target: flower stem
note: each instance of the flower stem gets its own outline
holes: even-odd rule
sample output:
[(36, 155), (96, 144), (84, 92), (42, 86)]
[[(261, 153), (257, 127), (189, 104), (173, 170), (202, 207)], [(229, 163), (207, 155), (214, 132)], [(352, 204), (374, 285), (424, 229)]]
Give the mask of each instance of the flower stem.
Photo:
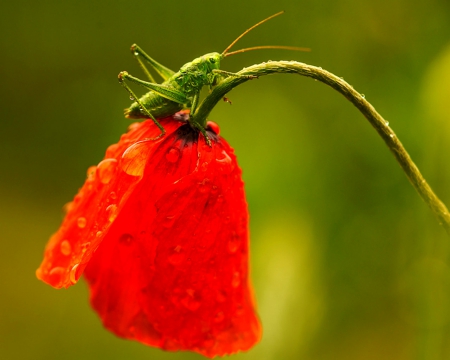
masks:
[[(364, 115), (382, 138), (395, 157), (411, 183), (425, 202), (430, 208), (435, 216), (450, 236), (450, 214), (444, 203), (437, 197), (420, 172), (388, 123), (361, 94), (354, 90), (353, 87), (342, 79), (321, 68), (294, 61), (267, 61), (269, 62), (253, 65), (243, 69), (236, 74), (241, 75), (249, 75), (262, 76), (277, 73), (290, 73), (310, 77), (328, 85), (342, 94)], [(204, 122), (215, 105), (230, 91), (235, 87), (249, 80), (248, 78), (230, 76), (218, 84), (210, 94), (206, 97), (193, 115), (197, 122), (202, 123)]]

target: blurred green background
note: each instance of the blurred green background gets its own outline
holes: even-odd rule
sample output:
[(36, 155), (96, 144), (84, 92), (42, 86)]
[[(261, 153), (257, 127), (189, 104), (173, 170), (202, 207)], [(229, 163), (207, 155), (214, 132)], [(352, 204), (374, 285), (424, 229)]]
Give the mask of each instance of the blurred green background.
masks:
[[(223, 60), (222, 69), (230, 71), (270, 59), (296, 60), (323, 67), (348, 81), (369, 100), (388, 121), (441, 199), (450, 205), (450, 2), (446, 0), (361, 0), (184, 2), (180, 1), (46, 1), (18, 0), (0, 4), (0, 72), (1, 76), (0, 185), (0, 359), (202, 359), (198, 354), (168, 353), (129, 341), (122, 340), (107, 332), (89, 306), (85, 283), (59, 292), (36, 280), (34, 273), (41, 260), (45, 244), (62, 219), (62, 205), (72, 198), (85, 179), (87, 167), (100, 162), (108, 145), (117, 141), (130, 123), (121, 114), (131, 101), (116, 79), (122, 69), (143, 77), (128, 48), (135, 42), (163, 64), (175, 70), (196, 57), (212, 51), (222, 51), (241, 31), (281, 9), (287, 12), (249, 34), (235, 47), (278, 44), (313, 48), (311, 54), (273, 50), (243, 54)], [(223, 135), (235, 149), (244, 172), (251, 217), (252, 276), (264, 329), (264, 339), (252, 350), (232, 359), (450, 359), (450, 294), (449, 239), (409, 183), (387, 148), (360, 113), (343, 97), (319, 82), (291, 75), (276, 75), (249, 82), (228, 94), (234, 105), (219, 103), (210, 118), (220, 124)]]

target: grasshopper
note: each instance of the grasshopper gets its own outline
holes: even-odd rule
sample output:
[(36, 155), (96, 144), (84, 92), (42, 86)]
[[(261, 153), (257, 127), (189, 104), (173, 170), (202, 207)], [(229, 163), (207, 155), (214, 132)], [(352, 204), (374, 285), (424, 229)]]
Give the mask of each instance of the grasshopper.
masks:
[[(165, 135), (165, 128), (156, 119), (170, 116), (183, 109), (191, 109), (190, 113), (193, 114), (199, 103), (200, 92), (203, 86), (209, 86), (210, 90), (224, 78), (229, 76), (242, 77), (249, 79), (257, 78), (249, 74), (245, 76), (225, 71), (220, 69), (221, 60), (225, 57), (246, 51), (271, 48), (293, 50), (308, 51), (309, 49), (286, 46), (259, 46), (228, 52), (240, 39), (250, 31), (269, 20), (283, 13), (283, 10), (261, 21), (248, 29), (234, 40), (222, 53), (212, 52), (197, 58), (183, 65), (178, 72), (174, 72), (156, 61), (148, 55), (136, 44), (132, 45), (131, 52), (150, 81), (143, 81), (129, 74), (125, 71), (118, 73), (119, 83), (128, 91), (133, 102), (129, 108), (125, 109), (125, 116), (132, 119), (145, 118), (150, 118), (161, 131), (160, 135), (150, 140), (155, 140)], [(151, 91), (149, 91), (139, 99), (124, 80), (141, 85)], [(163, 79), (164, 83), (158, 84), (146, 67), (144, 61), (148, 62)], [(191, 115), (190, 122), (195, 127), (208, 139), (204, 126), (195, 121)]]

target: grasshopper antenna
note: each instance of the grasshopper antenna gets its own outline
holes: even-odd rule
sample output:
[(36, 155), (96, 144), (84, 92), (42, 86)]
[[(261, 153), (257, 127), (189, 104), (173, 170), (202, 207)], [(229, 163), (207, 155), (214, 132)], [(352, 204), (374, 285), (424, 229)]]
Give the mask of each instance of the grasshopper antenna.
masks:
[(284, 13), (284, 11), (282, 11), (272, 15), (265, 19), (259, 22), (248, 29), (234, 40), (222, 53), (222, 57), (228, 56), (228, 51), (244, 36), (249, 32), (260, 25), (268, 21), (273, 18), (278, 16)]
[(267, 49), (282, 49), (286, 50), (303, 51), (308, 52), (312, 50), (309, 48), (298, 47), (286, 46), (256, 46), (254, 47), (246, 48), (227, 53), (223, 56), (225, 57), (245, 52), (254, 50)]

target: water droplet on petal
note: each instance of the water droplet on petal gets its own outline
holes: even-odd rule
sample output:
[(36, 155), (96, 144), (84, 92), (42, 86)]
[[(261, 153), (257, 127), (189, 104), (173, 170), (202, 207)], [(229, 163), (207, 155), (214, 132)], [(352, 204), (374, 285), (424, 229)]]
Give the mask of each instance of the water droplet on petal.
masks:
[(220, 127), (215, 122), (211, 121), (207, 121), (206, 126), (217, 135), (219, 135), (220, 131)]
[(181, 153), (179, 149), (174, 147), (171, 147), (168, 151), (165, 156), (167, 161), (173, 163), (177, 162), (179, 158)]
[(63, 206), (63, 210), (64, 214), (66, 214), (73, 208), (74, 204), (74, 202), (72, 201), (67, 203)]
[(140, 123), (139, 122), (135, 122), (131, 124), (130, 124), (127, 129), (129, 131), (133, 131), (140, 127)]
[(69, 274), (69, 278), (72, 283), (75, 284), (77, 281), (79, 277), (77, 273), (77, 271), (79, 264), (75, 264), (72, 268)]
[(134, 238), (131, 234), (127, 233), (125, 233), (121, 235), (119, 239), (119, 242), (124, 245), (131, 245), (132, 241), (133, 243)]
[(91, 182), (95, 180), (96, 166), (90, 166), (87, 171), (87, 181)]
[(61, 267), (55, 267), (50, 270), (48, 275), (49, 277), (49, 283), (54, 284), (56, 284), (55, 285), (60, 283), (66, 272), (65, 268)]
[(225, 150), (222, 150), (221, 155), (224, 156), (215, 160), (220, 164), (220, 167), (223, 173), (231, 173), (234, 168), (234, 165), (231, 158)]
[(79, 228), (85, 228), (86, 224), (87, 223), (86, 218), (82, 217), (79, 217), (77, 220), (77, 224)]
[(194, 298), (194, 293), (190, 294), (188, 289), (187, 291), (188, 295), (182, 298), (180, 302), (186, 308), (191, 311), (195, 311), (200, 307), (201, 303)]
[(117, 161), (118, 160), (110, 158), (112, 159), (106, 159), (100, 162), (97, 166), (97, 175), (101, 183), (106, 184), (110, 182), (114, 175), (117, 167)]
[(211, 183), (209, 179), (208, 178), (204, 178), (202, 182), (198, 183), (199, 187), (199, 192), (203, 194), (209, 192), (211, 188)]
[(238, 249), (240, 246), (240, 240), (237, 236), (235, 237), (234, 237), (228, 241), (227, 248), (229, 252), (230, 253), (235, 253)]
[(106, 151), (106, 157), (111, 157), (115, 155), (119, 146), (118, 144), (113, 144), (109, 146)]
[(113, 204), (110, 204), (106, 209), (106, 211), (108, 218), (109, 221), (112, 222), (114, 221), (117, 215), (117, 205)]
[(71, 254), (71, 245), (69, 241), (67, 240), (63, 240), (60, 245), (60, 250), (63, 255), (67, 256)]
[(111, 192), (109, 196), (112, 200), (118, 199), (117, 198), (117, 194), (115, 192)]
[(134, 176), (142, 176), (144, 172), (145, 166), (147, 162), (149, 154), (149, 149), (152, 143), (150, 140), (144, 140), (136, 143), (132, 145), (126, 149), (122, 156), (122, 170), (129, 175)]
[(96, 236), (98, 238), (102, 236), (103, 234), (103, 232), (101, 231), (97, 231)]
[(163, 221), (162, 226), (165, 228), (171, 228), (173, 225), (175, 221), (175, 216), (166, 216), (164, 220)]
[(239, 272), (234, 272), (231, 285), (233, 286), (231, 287), (237, 288), (240, 284), (241, 283), (240, 274)]
[(184, 252), (182, 250), (181, 246), (178, 246), (174, 248), (172, 253), (173, 254), (169, 255), (168, 260), (169, 263), (175, 266), (182, 264), (184, 261), (186, 256)]
[(86, 252), (90, 245), (90, 242), (84, 242), (86, 243), (82, 243), (81, 246), (81, 252), (84, 254)]

